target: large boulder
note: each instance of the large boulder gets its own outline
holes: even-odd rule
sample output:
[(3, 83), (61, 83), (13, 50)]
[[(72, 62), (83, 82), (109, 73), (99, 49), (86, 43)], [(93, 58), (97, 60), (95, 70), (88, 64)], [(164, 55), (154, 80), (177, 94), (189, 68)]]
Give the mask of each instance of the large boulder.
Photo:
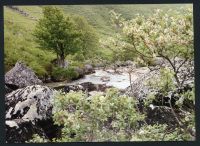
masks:
[(17, 62), (14, 67), (15, 68), (13, 68), (5, 74), (5, 84), (10, 85), (17, 86), (18, 88), (22, 88), (27, 86), (39, 84), (42, 84), (42, 81), (39, 79), (38, 78), (32, 70), (33, 69), (31, 69), (21, 62)]
[(33, 137), (31, 136), (34, 134), (38, 134), (45, 137), (50, 138), (56, 137), (55, 135), (58, 133), (59, 129), (57, 126), (53, 125), (52, 114), (52, 109), (53, 107), (52, 102), (54, 97), (56, 93), (58, 92), (45, 86), (39, 85), (32, 85), (12, 92), (6, 95), (5, 99), (6, 111), (6, 141), (8, 142), (12, 142), (19, 143), (24, 142), (28, 140)]

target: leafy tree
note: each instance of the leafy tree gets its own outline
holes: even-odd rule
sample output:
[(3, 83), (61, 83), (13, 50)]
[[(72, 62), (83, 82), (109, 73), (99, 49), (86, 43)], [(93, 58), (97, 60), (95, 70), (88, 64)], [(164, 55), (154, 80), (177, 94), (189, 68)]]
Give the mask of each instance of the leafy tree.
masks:
[(41, 48), (53, 51), (57, 54), (57, 62), (60, 67), (65, 67), (65, 58), (67, 54), (73, 53), (78, 51), (80, 47), (79, 48), (80, 42), (80, 37), (81, 35), (76, 28), (71, 17), (69, 16), (65, 17), (61, 10), (56, 7), (52, 7), (48, 6), (43, 9), (43, 15), (45, 15), (41, 18), (36, 26), (34, 33), (36, 40), (40, 47)]
[(82, 36), (81, 39), (81, 52), (85, 58), (89, 58), (94, 57), (94, 53), (95, 53), (99, 45), (99, 40), (98, 35), (96, 31), (87, 21), (84, 17), (80, 16), (73, 16), (73, 19), (76, 25), (77, 31), (78, 29)]
[[(191, 67), (193, 62), (194, 55), (193, 40), (193, 23), (192, 10), (190, 9), (185, 10), (181, 11), (174, 11), (170, 10), (167, 12), (157, 9), (154, 14), (148, 17), (143, 16), (138, 14), (134, 19), (130, 20), (123, 20), (121, 21), (123, 32), (127, 38), (127, 42), (131, 44), (129, 48), (130, 51), (137, 53), (137, 60), (147, 64), (153, 60), (157, 57), (161, 57), (169, 64), (173, 71), (178, 86), (182, 86), (186, 78), (191, 76), (185, 72), (185, 75), (181, 77), (180, 75), (181, 71), (181, 67), (183, 67), (188, 62), (187, 66)], [(192, 72), (188, 71), (186, 72), (193, 74)]]

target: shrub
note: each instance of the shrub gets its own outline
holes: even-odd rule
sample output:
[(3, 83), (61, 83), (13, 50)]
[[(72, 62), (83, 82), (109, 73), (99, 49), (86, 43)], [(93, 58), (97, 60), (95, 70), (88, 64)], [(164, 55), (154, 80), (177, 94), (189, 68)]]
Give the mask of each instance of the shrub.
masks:
[(55, 139), (53, 140), (59, 142), (82, 141), (128, 141), (131, 139), (131, 135), (139, 126), (139, 122), (144, 121), (144, 115), (138, 113), (135, 107), (137, 102), (132, 97), (128, 97), (123, 95), (120, 95), (118, 91), (114, 89), (109, 89), (104, 96), (98, 94), (92, 97), (87, 97), (85, 93), (79, 92), (71, 92), (67, 94), (59, 94), (54, 100), (54, 106), (53, 111), (55, 124), (60, 125), (64, 125), (64, 128), (62, 130), (62, 137), (59, 139)]
[(187, 134), (189, 133), (184, 133), (180, 131), (181, 130), (177, 128), (172, 130), (173, 129), (168, 129), (166, 124), (158, 125), (160, 124), (157, 124), (153, 125), (148, 125), (144, 126), (139, 130), (135, 133), (133, 135), (131, 141), (176, 141), (191, 140), (191, 135)]
[(78, 77), (79, 75), (75, 70), (74, 68), (70, 67), (66, 68), (54, 67), (51, 76), (52, 74), (52, 79), (58, 81), (66, 80), (70, 80)]
[(28, 143), (41, 143), (48, 142), (50, 141), (45, 138), (37, 134), (35, 134), (31, 137), (33, 138), (25, 142)]

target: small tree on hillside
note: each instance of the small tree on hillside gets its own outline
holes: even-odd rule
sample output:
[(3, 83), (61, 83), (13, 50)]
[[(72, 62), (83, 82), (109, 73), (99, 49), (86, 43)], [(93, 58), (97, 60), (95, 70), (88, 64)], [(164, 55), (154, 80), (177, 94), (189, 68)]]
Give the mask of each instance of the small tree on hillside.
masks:
[(35, 39), (36, 37), (36, 42), (39, 44), (40, 48), (51, 50), (57, 54), (57, 60), (58, 66), (63, 67), (65, 67), (65, 58), (67, 54), (74, 53), (78, 50), (79, 50), (80, 38), (81, 35), (76, 28), (75, 25), (70, 17), (65, 17), (61, 11), (61, 10), (55, 7), (45, 7), (43, 10), (43, 16), (39, 21), (36, 26), (34, 33)]

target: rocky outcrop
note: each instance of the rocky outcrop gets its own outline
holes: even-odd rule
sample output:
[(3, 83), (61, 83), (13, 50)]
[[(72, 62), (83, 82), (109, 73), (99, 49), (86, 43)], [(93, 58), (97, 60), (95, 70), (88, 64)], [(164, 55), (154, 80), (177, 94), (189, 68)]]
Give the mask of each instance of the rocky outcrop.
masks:
[[(15, 142), (19, 143), (24, 142), (32, 137), (32, 135), (37, 133), (38, 134), (49, 138), (54, 137), (57, 132), (59, 131), (57, 126), (53, 125), (52, 114), (52, 109), (53, 107), (52, 102), (53, 98), (57, 92), (57, 91), (51, 89), (45, 86), (39, 85), (35, 85), (31, 86), (28, 86), (24, 88), (14, 91), (6, 95), (5, 99), (6, 111), (6, 141), (9, 142)], [(43, 122), (47, 126), (41, 126)], [(47, 125), (52, 127), (50, 128), (44, 128), (48, 126)]]
[(13, 68), (5, 74), (5, 84), (11, 87), (11, 86), (15, 86), (16, 87), (21, 88), (32, 85), (41, 84), (42, 84), (42, 81), (39, 79), (38, 78), (32, 70), (33, 69), (31, 69), (21, 62), (17, 62)]

